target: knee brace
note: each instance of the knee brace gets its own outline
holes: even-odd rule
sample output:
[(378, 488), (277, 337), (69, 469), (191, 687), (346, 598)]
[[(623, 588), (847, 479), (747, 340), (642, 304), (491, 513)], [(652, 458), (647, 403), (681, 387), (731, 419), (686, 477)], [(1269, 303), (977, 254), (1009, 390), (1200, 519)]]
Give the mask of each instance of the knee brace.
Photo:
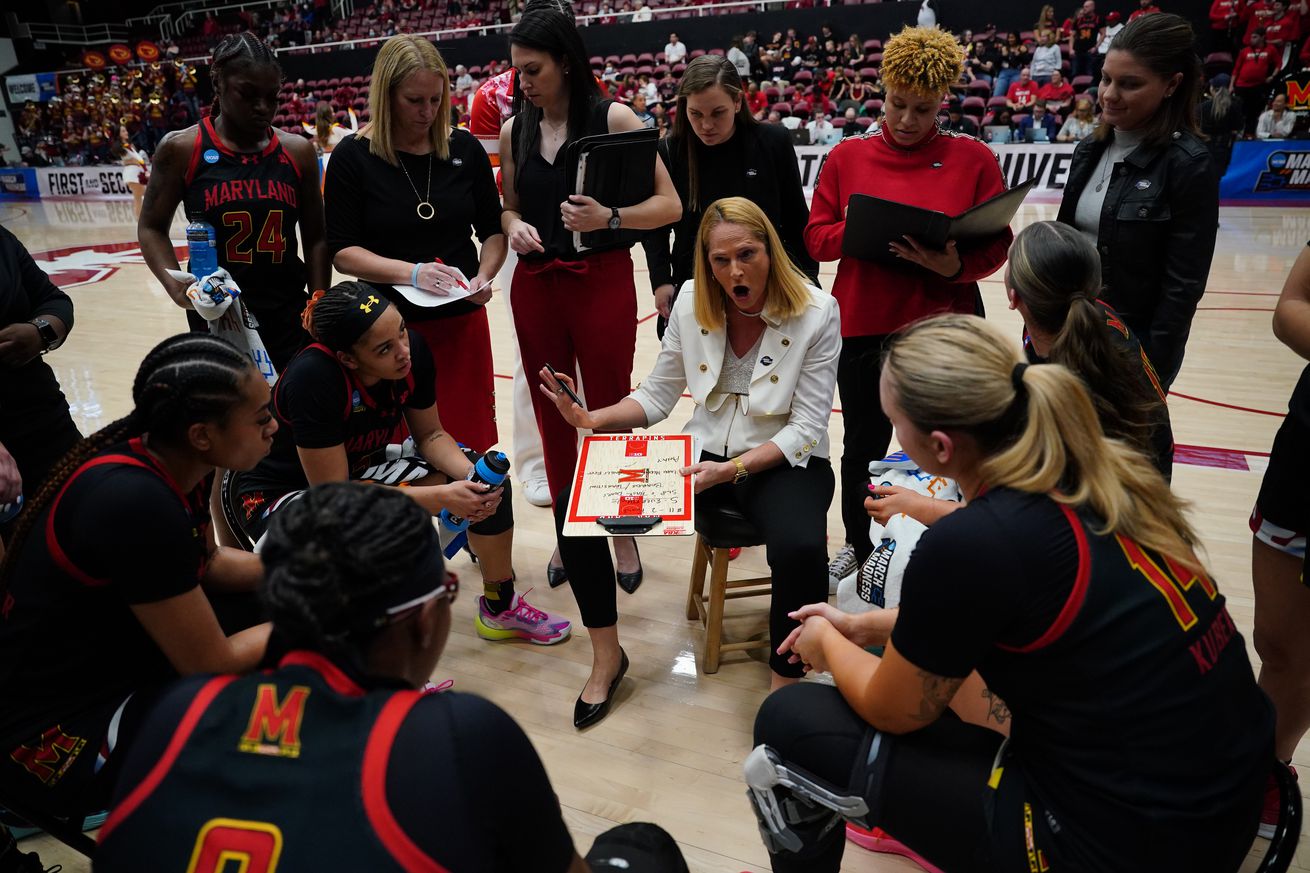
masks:
[(782, 852), (799, 853), (805, 848), (814, 845), (844, 821), (852, 821), (868, 828), (868, 805), (863, 797), (846, 793), (793, 765), (785, 764), (774, 750), (766, 745), (759, 745), (749, 754), (744, 763), (749, 798), (758, 820), (762, 837), (771, 855)]

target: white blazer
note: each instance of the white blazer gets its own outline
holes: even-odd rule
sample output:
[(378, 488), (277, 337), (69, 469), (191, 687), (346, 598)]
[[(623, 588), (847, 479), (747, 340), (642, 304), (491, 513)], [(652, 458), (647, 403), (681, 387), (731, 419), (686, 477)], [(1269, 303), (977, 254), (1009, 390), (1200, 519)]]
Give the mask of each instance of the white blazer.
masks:
[(736, 456), (772, 440), (793, 466), (807, 466), (810, 456), (829, 458), (828, 423), (833, 403), (841, 341), (838, 301), (817, 287), (810, 287), (810, 303), (800, 315), (782, 322), (763, 315), (766, 326), (753, 371), (749, 394), (740, 398), (713, 390), (720, 377), (727, 342), (726, 326), (713, 331), (702, 328), (694, 316), (694, 281), (682, 285), (670, 317), (659, 356), (652, 372), (630, 397), (644, 408), (649, 426), (667, 418), (685, 389), (691, 394), (696, 408), (684, 431), (700, 438), (702, 451), (726, 457)]

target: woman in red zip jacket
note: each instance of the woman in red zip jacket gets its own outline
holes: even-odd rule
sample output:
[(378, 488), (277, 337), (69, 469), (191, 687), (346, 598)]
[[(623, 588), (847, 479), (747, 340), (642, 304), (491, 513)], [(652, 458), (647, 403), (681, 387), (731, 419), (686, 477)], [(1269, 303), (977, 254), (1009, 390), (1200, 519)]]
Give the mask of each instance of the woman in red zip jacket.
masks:
[(810, 253), (817, 261), (839, 261), (833, 295), (840, 303), (843, 343), (837, 378), (845, 429), (840, 484), (846, 544), (829, 567), (836, 580), (851, 574), (871, 552), (864, 501), (870, 461), (885, 456), (893, 428), (879, 406), (877, 388), (884, 342), (900, 328), (925, 316), (945, 312), (974, 313), (980, 308), (977, 282), (1002, 266), (1012, 237), (1008, 231), (983, 244), (932, 250), (909, 238), (892, 247), (904, 265), (894, 267), (842, 255), (846, 208), (852, 194), (865, 194), (956, 215), (1006, 190), (995, 154), (975, 137), (939, 130), (936, 119), (944, 96), (963, 71), (964, 51), (948, 33), (930, 28), (906, 28), (886, 43), (881, 71), (886, 92), (885, 121), (877, 130), (844, 139), (829, 154), (819, 177), (804, 238)]

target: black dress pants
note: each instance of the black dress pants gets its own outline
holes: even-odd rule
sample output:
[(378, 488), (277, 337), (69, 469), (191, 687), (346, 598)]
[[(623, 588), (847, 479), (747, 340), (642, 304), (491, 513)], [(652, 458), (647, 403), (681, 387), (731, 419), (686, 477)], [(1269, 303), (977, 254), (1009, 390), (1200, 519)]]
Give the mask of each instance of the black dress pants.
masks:
[(890, 335), (844, 337), (838, 365), (838, 388), (843, 417), (844, 437), (840, 471), (841, 483), (840, 502), (846, 543), (853, 545), (861, 565), (873, 551), (869, 536), (869, 517), (864, 507), (864, 500), (868, 496), (869, 464), (887, 454), (893, 430), (892, 425), (881, 409), (879, 386), (882, 354)]
[[(797, 677), (803, 674), (801, 664), (790, 664), (775, 650), (797, 624), (787, 614), (806, 604), (827, 600), (826, 514), (836, 485), (829, 460), (812, 456), (805, 467), (784, 464), (752, 475), (740, 484), (722, 483), (697, 495), (696, 513), (711, 511), (715, 505), (731, 502), (745, 515), (764, 537), (773, 586), (770, 610), (770, 667), (779, 675)], [(610, 627), (618, 622), (616, 580), (606, 537), (563, 536), (562, 529), (570, 494), (567, 489), (555, 498), (557, 535), (562, 563), (569, 579), (585, 627), (591, 628)], [(703, 453), (702, 461), (723, 461), (721, 457)]]

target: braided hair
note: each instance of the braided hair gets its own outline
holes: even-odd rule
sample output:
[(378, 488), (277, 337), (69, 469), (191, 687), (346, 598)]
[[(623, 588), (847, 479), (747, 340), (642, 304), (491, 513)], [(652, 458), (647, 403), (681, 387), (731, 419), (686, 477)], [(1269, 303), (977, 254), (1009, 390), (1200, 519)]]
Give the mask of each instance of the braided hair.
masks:
[(369, 605), (386, 604), (415, 576), (419, 555), (436, 547), (440, 569), (439, 545), (430, 514), (398, 489), (340, 482), (313, 487), (273, 515), (261, 552), (266, 577), (260, 594), (274, 625), (278, 644), (291, 649), (306, 649), (359, 661), (368, 643), (377, 635), (377, 627), (369, 622)]
[[(215, 47), (211, 55), (210, 74), (216, 95), (218, 91), (217, 84), (235, 68), (243, 64), (258, 66), (271, 65), (281, 74), (281, 66), (275, 54), (264, 41), (248, 31), (225, 36)], [(214, 114), (218, 115), (220, 108), (216, 96), (214, 106)]]
[(301, 316), (302, 326), (315, 340), (335, 352), (349, 352), (361, 336), (360, 305), (371, 297), (376, 299), (378, 308), (374, 314), (378, 316), (391, 305), (388, 299), (370, 284), (357, 280), (346, 280), (338, 283), (325, 291), (317, 291), (311, 296)]
[(0, 592), (4, 588), (26, 540), (38, 518), (77, 469), (90, 458), (110, 446), (148, 433), (152, 443), (180, 447), (191, 424), (202, 422), (221, 422), (243, 398), (242, 385), (255, 371), (249, 359), (228, 342), (208, 334), (190, 333), (167, 338), (148, 353), (138, 370), (132, 389), (133, 411), (75, 444), (55, 467), (21, 515), (0, 568)]

